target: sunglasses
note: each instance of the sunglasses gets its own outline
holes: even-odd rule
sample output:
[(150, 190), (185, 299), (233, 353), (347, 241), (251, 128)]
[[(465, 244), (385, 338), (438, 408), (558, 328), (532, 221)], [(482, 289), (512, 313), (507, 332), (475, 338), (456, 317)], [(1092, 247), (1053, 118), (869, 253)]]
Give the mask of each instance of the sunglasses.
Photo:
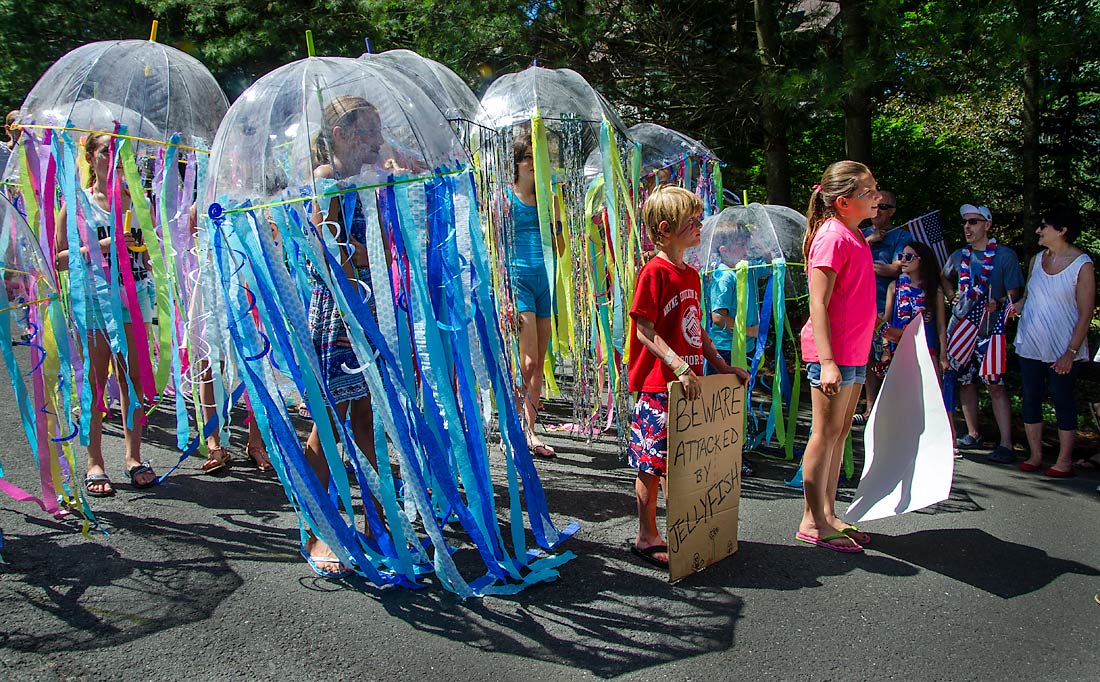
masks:
[(883, 211), (895, 208), (897, 207), (894, 205), (883, 203), (881, 203), (876, 206), (876, 208)]
[(975, 225), (980, 223), (987, 222), (985, 219), (979, 218), (966, 218), (961, 221), (961, 225), (965, 226), (968, 225)]
[(872, 192), (877, 190), (873, 188), (868, 188), (862, 192), (855, 195), (855, 199), (861, 199), (863, 198)]
[(901, 253), (898, 257), (900, 261), (908, 263), (914, 260), (920, 260), (920, 255), (913, 253)]

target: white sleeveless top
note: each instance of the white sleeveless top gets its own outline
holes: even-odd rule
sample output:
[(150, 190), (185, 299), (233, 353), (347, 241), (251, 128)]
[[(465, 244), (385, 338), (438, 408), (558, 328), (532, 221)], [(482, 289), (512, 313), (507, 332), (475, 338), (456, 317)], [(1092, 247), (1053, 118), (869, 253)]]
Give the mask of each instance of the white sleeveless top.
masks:
[[(1083, 265), (1091, 261), (1087, 254), (1081, 254), (1063, 271), (1055, 275), (1050, 275), (1043, 269), (1041, 255), (1035, 259), (1027, 286), (1027, 294), (1015, 341), (1015, 351), (1020, 357), (1052, 363), (1058, 360), (1068, 348), (1079, 314), (1076, 297), (1076, 288), (1079, 271)], [(1074, 360), (1088, 360), (1087, 343), (1082, 343)]]

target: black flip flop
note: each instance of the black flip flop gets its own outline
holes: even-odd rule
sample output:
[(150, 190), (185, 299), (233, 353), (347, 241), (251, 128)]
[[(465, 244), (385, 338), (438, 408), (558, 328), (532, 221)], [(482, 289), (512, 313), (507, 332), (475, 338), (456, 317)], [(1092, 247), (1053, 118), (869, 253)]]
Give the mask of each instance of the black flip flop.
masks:
[[(115, 495), (115, 490), (112, 482), (109, 476), (103, 472), (99, 474), (87, 474), (84, 480), (84, 484), (87, 495), (91, 497), (103, 498)], [(107, 483), (111, 488), (106, 491), (93, 491), (90, 486), (97, 483)]]
[[(130, 479), (131, 484), (136, 488), (141, 489), (147, 488), (155, 486), (159, 482), (155, 472), (150, 463), (146, 461), (127, 470), (127, 474)], [(136, 482), (136, 476), (147, 472), (153, 474), (154, 478), (145, 483), (141, 484)]]
[(630, 549), (631, 553), (648, 563), (656, 567), (666, 570), (669, 568), (668, 562), (658, 559), (653, 555), (662, 552), (668, 553), (668, 549), (667, 545), (661, 544), (639, 549), (635, 544), (631, 543)]

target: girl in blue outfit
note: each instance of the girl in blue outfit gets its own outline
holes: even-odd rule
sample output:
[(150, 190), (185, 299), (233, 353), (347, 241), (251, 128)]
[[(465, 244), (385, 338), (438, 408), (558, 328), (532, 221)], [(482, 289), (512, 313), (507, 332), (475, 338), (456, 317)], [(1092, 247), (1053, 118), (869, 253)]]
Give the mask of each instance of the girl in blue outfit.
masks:
[(533, 455), (548, 458), (556, 456), (555, 451), (539, 439), (535, 429), (542, 390), (544, 368), (551, 332), (551, 300), (550, 281), (544, 257), (542, 237), (538, 214), (535, 184), (533, 148), (530, 132), (522, 131), (513, 141), (514, 163), (514, 184), (506, 193), (514, 231), (511, 250), (507, 255), (508, 274), (519, 326), (519, 346), (523, 384), (522, 393), (522, 411), (525, 420), (528, 447)]

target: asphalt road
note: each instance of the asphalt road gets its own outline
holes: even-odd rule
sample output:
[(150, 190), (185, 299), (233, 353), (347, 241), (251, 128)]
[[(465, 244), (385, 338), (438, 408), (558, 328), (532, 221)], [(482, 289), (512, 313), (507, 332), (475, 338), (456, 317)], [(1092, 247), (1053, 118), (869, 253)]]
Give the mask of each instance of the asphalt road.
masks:
[[(577, 553), (556, 582), (531, 588), (514, 597), (460, 600), (433, 584), (419, 591), (377, 589), (358, 579), (335, 582), (315, 579), (297, 553), (298, 529), (277, 480), (240, 462), (226, 476), (202, 476), (194, 458), (161, 487), (141, 492), (120, 484), (116, 498), (95, 501), (95, 511), (109, 533), (84, 539), (75, 521), (55, 520), (29, 504), (0, 499), (0, 522), (5, 541), (0, 568), (0, 679), (252, 680), (569, 680), (587, 678), (702, 680), (1100, 680), (1100, 550), (1098, 477), (1056, 481), (974, 459), (958, 462), (951, 499), (925, 511), (866, 525), (874, 542), (863, 555), (843, 555), (793, 542), (802, 496), (782, 483), (794, 470), (787, 462), (769, 462), (743, 484), (738, 553), (675, 586), (631, 556), (625, 544), (635, 531), (632, 473), (621, 465), (611, 438), (593, 444), (552, 437), (560, 458), (538, 464), (558, 527), (576, 519), (583, 529), (563, 547)], [(5, 379), (0, 387), (0, 453), (8, 480), (34, 491), (36, 478)], [(161, 471), (175, 459), (168, 420), (156, 418), (145, 451)], [(114, 424), (104, 442), (111, 475), (121, 482), (121, 430)], [(244, 433), (235, 433), (231, 450), (242, 452)]]

